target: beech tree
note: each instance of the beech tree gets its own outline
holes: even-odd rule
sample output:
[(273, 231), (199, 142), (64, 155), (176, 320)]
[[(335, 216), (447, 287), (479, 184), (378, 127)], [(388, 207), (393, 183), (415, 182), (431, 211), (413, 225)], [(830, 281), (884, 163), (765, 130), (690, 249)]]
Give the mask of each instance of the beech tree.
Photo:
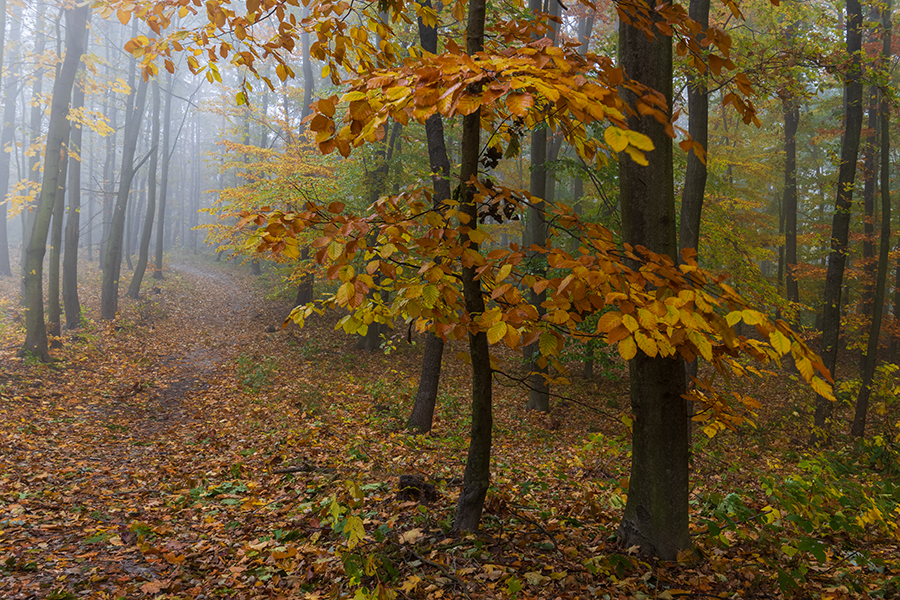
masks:
[(63, 155), (63, 144), (69, 133), (67, 117), (71, 95), (84, 46), (84, 36), (90, 7), (86, 5), (64, 11), (66, 26), (66, 51), (64, 60), (54, 84), (49, 126), (44, 156), (43, 179), (32, 231), (29, 237), (23, 262), (25, 274), (23, 279), (26, 335), (24, 343), (20, 351), (21, 355), (31, 354), (46, 362), (50, 360), (46, 325), (44, 321), (43, 292), (42, 286), (43, 264), (52, 212), (57, 198), (61, 171), (60, 167)]

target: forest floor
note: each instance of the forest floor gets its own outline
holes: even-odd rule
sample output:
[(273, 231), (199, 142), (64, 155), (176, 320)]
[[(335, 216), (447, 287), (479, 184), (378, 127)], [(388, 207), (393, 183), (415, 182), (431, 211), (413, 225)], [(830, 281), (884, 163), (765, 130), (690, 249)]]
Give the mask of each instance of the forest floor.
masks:
[[(627, 380), (622, 362), (610, 358), (594, 379), (574, 378), (547, 416), (525, 411), (524, 391), (497, 377), (493, 477), (480, 534), (448, 538), (467, 450), (468, 370), (456, 342), (446, 352), (435, 430), (423, 437), (403, 431), (416, 386), (422, 344), (408, 345), (405, 330), (381, 352), (356, 351), (354, 340), (333, 329), (338, 316), (317, 318), (302, 329), (281, 326), (291, 303), (266, 297), (278, 286), (274, 279), (250, 277), (249, 269), (203, 257), (173, 257), (162, 281), (146, 281), (142, 300), (122, 299), (115, 323), (100, 322), (97, 268), (90, 263), (82, 274), (83, 328), (66, 333), (51, 365), (15, 357), (24, 335), (16, 278), (0, 278), (0, 599), (151, 598), (823, 598), (900, 597), (900, 466), (897, 449), (897, 401), (891, 392), (875, 401), (869, 439), (859, 444), (838, 436), (825, 451), (807, 447), (813, 395), (788, 374), (771, 374), (746, 390), (763, 403), (755, 426), (709, 438), (695, 431), (691, 502), (695, 552), (678, 563), (651, 561), (615, 544), (615, 533), (624, 503), (629, 460)], [(424, 504), (397, 494), (400, 475), (414, 475), (435, 486), (435, 497)], [(511, 373), (522, 371), (515, 355), (499, 356)], [(838, 405), (839, 417), (849, 416), (849, 404)]]

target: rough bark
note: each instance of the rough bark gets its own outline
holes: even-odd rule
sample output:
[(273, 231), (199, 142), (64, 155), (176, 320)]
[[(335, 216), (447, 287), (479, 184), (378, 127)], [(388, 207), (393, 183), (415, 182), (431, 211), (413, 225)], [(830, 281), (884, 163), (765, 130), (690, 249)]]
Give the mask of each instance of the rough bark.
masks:
[(159, 159), (160, 114), (160, 94), (158, 78), (152, 82), (152, 115), (150, 160), (147, 178), (147, 195), (146, 212), (140, 242), (138, 260), (133, 277), (128, 290), (128, 296), (135, 299), (139, 298), (141, 285), (149, 259), (149, 251), (156, 208), (157, 184), (157, 174)]
[[(862, 12), (859, 0), (848, 0), (846, 7), (846, 36), (850, 65), (845, 78), (845, 125), (837, 185), (837, 193), (824, 291), (820, 353), (825, 367), (834, 375), (837, 359), (841, 314), (841, 300), (844, 273), (847, 259), (849, 231), (852, 207), (852, 197), (858, 158), (863, 114), (862, 105), (863, 90), (861, 56), (862, 26)], [(814, 420), (815, 431), (812, 437), (812, 442), (819, 443), (827, 439), (827, 430), (833, 411), (833, 402), (821, 396), (817, 396)]]
[[(631, 476), (624, 514), (618, 530), (620, 541), (626, 546), (639, 545), (642, 553), (657, 556), (665, 560), (676, 560), (679, 552), (692, 548), (688, 527), (688, 474), (689, 446), (686, 403), (682, 397), (685, 390), (683, 361), (679, 358), (650, 357), (639, 351), (629, 366), (633, 423)], [(635, 246), (642, 245), (654, 252), (667, 254), (677, 261), (677, 249), (672, 156), (672, 144), (663, 125), (651, 117), (632, 115), (627, 119), (629, 128), (647, 135), (656, 148), (647, 154), (648, 166), (640, 166), (623, 153), (619, 159), (620, 199), (622, 214), (623, 240)], [(644, 32), (622, 21), (619, 27), (619, 61), (627, 78), (648, 86), (663, 95), (670, 110), (672, 103), (672, 43), (670, 38), (658, 35), (649, 41)], [(642, 1), (639, 9), (655, 19), (651, 4)], [(622, 90), (623, 98), (633, 106), (635, 98), (632, 93)]]
[(83, 50), (84, 33), (90, 6), (84, 5), (65, 12), (66, 28), (66, 55), (59, 74), (54, 83), (50, 117), (45, 146), (43, 179), (32, 231), (24, 255), (24, 295), (26, 338), (19, 355), (33, 354), (43, 361), (50, 360), (46, 326), (44, 320), (42, 278), (45, 252), (52, 211), (59, 186), (60, 166), (64, 140), (68, 134), (69, 126), (67, 118), (72, 90)]
[[(468, 335), (472, 368), (472, 415), (469, 446), (462, 490), (459, 496), (454, 523), (454, 530), (461, 532), (477, 531), (490, 481), (490, 461), (492, 438), (492, 373), (489, 349), (486, 331)], [(460, 174), (462, 189), (461, 212), (469, 218), (467, 225), (474, 228), (478, 223), (473, 187), (468, 183), (477, 176), (480, 147), (480, 108), (463, 118), (460, 157)], [(484, 48), (485, 0), (470, 0), (468, 7), (466, 51), (472, 56)], [(467, 312), (473, 317), (484, 312), (485, 306), (481, 285), (474, 266), (462, 267), (463, 293)], [(477, 245), (463, 235), (463, 242), (477, 250)]]
[[(890, 104), (887, 95), (882, 93), (879, 106), (880, 128), (880, 182), (881, 220), (879, 253), (873, 303), (872, 320), (867, 347), (862, 366), (862, 383), (856, 404), (854, 418), (851, 428), (851, 434), (860, 437), (864, 435), (870, 395), (876, 366), (878, 346), (881, 330), (891, 240), (890, 153)], [(892, 1), (888, 0), (884, 8), (882, 18), (883, 33), (882, 64), (887, 64), (891, 56), (891, 38), (892, 28), (891, 17)]]

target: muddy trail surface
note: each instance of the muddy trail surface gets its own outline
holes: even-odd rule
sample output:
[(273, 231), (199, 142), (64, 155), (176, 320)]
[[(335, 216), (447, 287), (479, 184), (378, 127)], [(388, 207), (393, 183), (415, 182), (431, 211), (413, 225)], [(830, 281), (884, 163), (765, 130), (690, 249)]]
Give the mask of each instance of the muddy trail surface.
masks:
[[(248, 449), (242, 442), (252, 434), (239, 427), (257, 407), (247, 408), (254, 398), (237, 380), (254, 370), (253, 350), (272, 343), (288, 307), (281, 303), (266, 303), (237, 271), (204, 268), (203, 263), (181, 262), (170, 265), (166, 280), (143, 286), (146, 294), (138, 301), (122, 298), (120, 316), (114, 323), (88, 321), (84, 328), (66, 335), (52, 365), (42, 365), (14, 357), (20, 340), (14, 313), (4, 327), (0, 370), (0, 599), (154, 597), (162, 593), (211, 598), (210, 572), (222, 568), (222, 547), (240, 546), (240, 541), (215, 542), (212, 538), (230, 522), (232, 532), (244, 524), (224, 515), (247, 500), (247, 484), (228, 484), (253, 464), (257, 449)], [(200, 498), (216, 498), (215, 510), (207, 511)], [(91, 289), (84, 300), (90, 316)]]

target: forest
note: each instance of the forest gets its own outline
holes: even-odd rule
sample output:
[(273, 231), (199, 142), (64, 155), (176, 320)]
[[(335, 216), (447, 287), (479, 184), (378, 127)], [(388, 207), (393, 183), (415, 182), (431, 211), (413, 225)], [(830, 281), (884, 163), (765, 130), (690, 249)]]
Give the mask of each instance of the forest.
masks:
[(892, 234), (892, 183), (898, 171), (891, 140), (900, 103), (891, 0), (690, 0), (685, 4), (627, 0), (379, 0), (99, 0), (89, 3), (0, 0), (0, 499), (0, 597), (12, 599), (562, 598), (900, 598), (900, 251)]

